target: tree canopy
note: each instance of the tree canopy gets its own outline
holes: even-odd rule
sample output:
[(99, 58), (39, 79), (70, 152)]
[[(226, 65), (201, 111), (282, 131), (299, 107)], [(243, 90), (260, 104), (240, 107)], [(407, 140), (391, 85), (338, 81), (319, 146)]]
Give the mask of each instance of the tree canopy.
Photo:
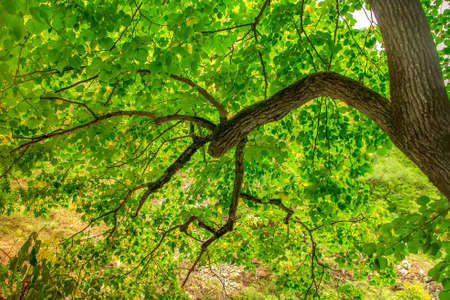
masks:
[[(101, 297), (103, 291), (115, 295), (184, 295), (181, 288), (198, 265), (217, 261), (235, 263), (254, 268), (253, 259), (266, 263), (281, 273), (279, 285), (311, 297), (318, 295), (322, 280), (334, 262), (363, 276), (376, 269), (381, 280), (393, 280), (392, 262), (420, 250), (442, 259), (431, 275), (448, 286), (448, 242), (445, 238), (450, 177), (449, 130), (450, 105), (443, 79), (448, 80), (448, 10), (441, 11), (442, 1), (371, 1), (374, 11), (363, 1), (333, 0), (233, 0), (71, 1), (0, 1), (0, 151), (1, 155), (0, 208), (9, 212), (21, 205), (41, 216), (54, 206), (65, 206), (82, 213), (88, 226), (102, 225), (102, 236), (88, 239), (82, 231), (64, 242), (60, 260), (35, 265), (56, 270), (65, 264), (80, 272), (95, 271), (82, 283), (63, 277), (51, 277), (70, 294), (75, 288), (85, 295)], [(386, 219), (378, 216), (369, 182), (363, 179), (371, 170), (375, 159), (391, 148), (391, 141), (416, 163), (444, 195), (421, 195), (416, 209), (385, 224)], [(355, 28), (354, 12), (363, 10), (372, 24), (366, 28)], [(190, 262), (181, 280), (176, 276), (182, 262)], [(126, 267), (102, 268), (118, 258)]]

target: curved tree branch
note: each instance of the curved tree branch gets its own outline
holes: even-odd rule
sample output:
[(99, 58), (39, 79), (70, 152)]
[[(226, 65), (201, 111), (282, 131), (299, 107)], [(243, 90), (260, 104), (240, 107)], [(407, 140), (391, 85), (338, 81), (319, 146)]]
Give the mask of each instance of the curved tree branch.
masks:
[(210, 140), (211, 136), (201, 138), (197, 138), (174, 162), (167, 168), (162, 176), (158, 180), (151, 182), (146, 183), (142, 186), (147, 188), (143, 195), (142, 195), (135, 213), (134, 218), (138, 215), (143, 205), (150, 195), (159, 189), (170, 180), (172, 176), (186, 164), (195, 153), (201, 147)]
[(194, 88), (212, 105), (218, 110), (220, 117), (221, 120), (226, 120), (227, 118), (227, 112), (224, 106), (208, 92), (203, 88), (189, 79), (178, 75), (172, 74), (168, 75), (173, 79), (185, 83)]
[(233, 230), (234, 224), (236, 220), (236, 214), (242, 186), (244, 173), (244, 149), (246, 141), (244, 137), (239, 143), (236, 148), (235, 159), (235, 176), (231, 202), (228, 213), (228, 217), (227, 221), (221, 228), (216, 231), (199, 220), (199, 225), (209, 231), (213, 233), (214, 235), (204, 242), (202, 243), (200, 252), (193, 264), (189, 270), (182, 284), (183, 288), (184, 287), (189, 278), (190, 274), (194, 271), (201, 258), (208, 248), (213, 242), (221, 237), (227, 233)]
[(73, 104), (84, 107), (94, 118), (96, 118), (98, 117), (95, 112), (84, 103), (77, 101), (69, 100), (62, 97), (52, 96), (41, 96), (40, 99), (43, 100), (51, 100), (60, 101), (68, 103)]
[[(214, 97), (204, 88), (200, 86), (188, 78), (174, 74), (168, 74), (169, 77), (177, 81), (182, 82), (194, 88), (212, 105), (218, 110), (221, 121), (225, 121), (227, 118), (227, 114), (228, 114), (224, 106)], [(148, 70), (142, 69), (137, 71), (137, 73), (146, 74), (150, 74), (152, 73)]]
[(9, 152), (10, 154), (18, 151), (23, 148), (54, 137), (63, 135), (71, 133), (80, 129), (86, 128), (111, 118), (121, 116), (139, 116), (148, 117), (154, 120), (155, 123), (158, 124), (175, 120), (179, 120), (192, 122), (196, 123), (200, 126), (210, 130), (212, 130), (215, 126), (213, 123), (205, 119), (198, 117), (182, 115), (175, 114), (175, 115), (159, 117), (155, 114), (150, 112), (142, 111), (117, 111), (115, 112), (107, 113), (101, 116), (99, 116), (93, 120), (68, 129), (54, 131), (54, 132), (31, 138), (31, 141), (20, 145)]
[(175, 114), (173, 115), (158, 117), (155, 120), (155, 124), (159, 124), (176, 120), (192, 122), (198, 124), (199, 126), (212, 131), (213, 130), (215, 129), (216, 125), (208, 120), (205, 119), (200, 117), (185, 115)]
[(221, 125), (216, 131), (208, 150), (208, 153), (214, 157), (219, 157), (225, 153), (239, 142), (244, 137), (254, 129), (265, 124), (279, 120), (289, 113), (290, 111), (299, 107), (311, 100), (320, 97), (329, 97), (333, 99), (339, 99), (345, 102), (346, 104), (355, 108), (369, 117), (374, 121), (388, 134), (392, 136), (391, 121), (391, 113), (390, 104), (387, 99), (356, 81), (333, 72), (323, 72), (311, 74), (275, 94), (267, 100), (259, 102), (242, 110), (227, 122)]
[(59, 89), (53, 92), (56, 93), (60, 93), (67, 90), (90, 81), (94, 80), (98, 78), (98, 75), (96, 75), (91, 77), (74, 83), (66, 87)]
[(271, 199), (266, 202), (265, 202), (261, 199), (251, 195), (245, 193), (241, 193), (239, 197), (261, 204), (270, 204), (278, 206), (281, 209), (286, 212), (286, 215), (284, 219), (284, 224), (288, 224), (291, 217), (294, 213), (294, 211), (293, 210), (282, 203), (281, 199)]

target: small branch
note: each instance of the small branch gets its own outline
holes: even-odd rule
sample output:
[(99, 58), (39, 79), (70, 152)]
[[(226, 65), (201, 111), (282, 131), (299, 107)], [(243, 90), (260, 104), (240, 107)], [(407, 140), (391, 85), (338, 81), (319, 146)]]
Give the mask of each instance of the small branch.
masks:
[(296, 220), (296, 222), (300, 224), (307, 232), (311, 243), (311, 261), (310, 268), (311, 278), (311, 282), (307, 289), (305, 293), (305, 298), (303, 299), (307, 299), (310, 291), (313, 285), (315, 286), (315, 293), (317, 294), (318, 288), (319, 290), (319, 286), (317, 283), (315, 273), (315, 262), (319, 265), (324, 269), (325, 267), (326, 266), (319, 262), (316, 251), (317, 250), (317, 246), (312, 233), (313, 231), (304, 223), (300, 220)]
[(265, 87), (264, 88), (264, 99), (268, 99), (267, 98), (268, 82), (267, 77), (265, 66), (265, 64), (262, 55), (261, 51), (258, 51), (258, 54), (259, 58), (262, 68), (262, 72), (263, 74)]
[(22, 153), (20, 153), (9, 167), (1, 174), (0, 178), (2, 178), (6, 176), (12, 169), (17, 162), (21, 159), (22, 159), (25, 154), (29, 148), (31, 146), (27, 146), (23, 149)]
[(163, 234), (160, 239), (158, 243), (153, 248), (136, 266), (126, 273), (120, 276), (123, 277), (127, 276), (130, 274), (135, 271), (139, 267), (145, 263), (146, 266), (148, 263), (153, 257), (156, 252), (160, 247), (167, 236), (170, 233), (183, 226), (183, 224), (181, 225), (174, 226), (163, 232)]
[[(189, 278), (190, 274), (194, 271), (197, 265), (207, 248), (207, 246), (205, 248), (204, 245), (209, 245), (208, 246), (216, 239), (212, 238), (203, 243), (203, 244), (201, 248), (200, 254), (199, 254), (194, 262), (188, 271), (188, 272), (182, 284), (182, 287), (184, 287), (186, 283)], [(209, 242), (211, 243), (208, 243)]]
[(212, 128), (212, 123), (204, 119), (197, 117), (178, 115), (161, 117), (157, 117), (154, 113), (143, 111), (116, 111), (99, 116), (95, 119), (91, 121), (65, 130), (59, 129), (51, 133), (35, 137), (32, 137), (30, 141), (19, 146), (13, 149), (9, 152), (10, 154), (15, 152), (25, 147), (54, 137), (63, 135), (68, 134), (77, 130), (89, 127), (100, 122), (114, 117), (121, 116), (139, 116), (148, 117), (155, 121), (156, 124), (160, 124), (166, 122), (174, 120), (179, 120), (186, 121), (195, 122), (202, 126), (205, 126), (210, 129)]
[(115, 209), (109, 211), (93, 219), (83, 228), (69, 237), (63, 240), (63, 241), (68, 240), (72, 240), (73, 243), (73, 238), (77, 235), (83, 232), (87, 229), (91, 227), (93, 224), (99, 220), (104, 218), (109, 215), (114, 214), (114, 222), (113, 227), (110, 232), (108, 236), (109, 239), (115, 231), (116, 230), (117, 222), (117, 214), (119, 210), (123, 207), (134, 192), (145, 187), (145, 185), (138, 185), (127, 191), (127, 193), (124, 198)]
[(220, 29), (205, 31), (200, 32), (203, 34), (210, 34), (220, 32), (226, 31), (230, 31), (235, 29), (253, 25), (253, 23), (246, 23), (248, 24), (243, 24), (230, 27)]
[(266, 8), (270, 3), (270, 0), (266, 0), (263, 5), (258, 14), (255, 18), (253, 23), (248, 23), (225, 28), (207, 31), (202, 31), (201, 33), (205, 34), (209, 34), (214, 33), (225, 31), (230, 31), (235, 29), (244, 27), (249, 26), (256, 26), (259, 22)]
[(191, 216), (189, 220), (184, 225), (180, 227), (180, 231), (184, 233), (194, 239), (198, 241), (202, 241), (194, 237), (187, 232), (188, 227), (192, 222), (197, 221), (198, 225), (208, 231), (214, 235), (216, 235), (217, 231), (202, 221), (199, 217), (195, 216)]
[(116, 112), (108, 113), (104, 115), (100, 116), (93, 120), (89, 122), (67, 129), (63, 130), (64, 129), (59, 129), (51, 133), (42, 135), (41, 136), (33, 137), (31, 141), (23, 144), (13, 149), (9, 152), (10, 154), (15, 152), (27, 146), (49, 139), (54, 137), (64, 135), (76, 131), (80, 129), (89, 127), (100, 122), (114, 117), (121, 116), (135, 116), (133, 115), (149, 117), (153, 119), (157, 118), (155, 114), (149, 112), (141, 111), (118, 111)]
[(390, 247), (392, 248), (399, 244), (401, 242), (406, 242), (409, 237), (423, 228), (428, 225), (432, 223), (437, 219), (440, 217), (445, 217), (450, 209), (448, 208), (447, 208), (425, 222), (421, 224), (413, 230), (409, 232), (409, 233), (402, 237), (393, 245)]
[(310, 39), (308, 35), (304, 29), (303, 22), (304, 4), (304, 0), (302, 0), (300, 8), (300, 36), (302, 32), (305, 36), (308, 42), (318, 57), (322, 63), (326, 66), (328, 65), (327, 63), (321, 56)]
[(333, 59), (334, 51), (336, 45), (337, 33), (339, 25), (339, 19), (340, 15), (339, 6), (339, 0), (336, 0), (336, 18), (334, 34), (333, 43), (333, 48), (330, 55), (328, 66), (327, 70), (329, 71), (330, 70)]
[(211, 131), (215, 129), (216, 125), (213, 123), (205, 119), (199, 117), (193, 116), (185, 115), (173, 114), (175, 115), (164, 116), (155, 118), (155, 124), (159, 124), (171, 121), (176, 120), (186, 121), (195, 123), (202, 127)]
[(312, 157), (312, 167), (315, 168), (315, 164), (314, 166), (315, 160), (315, 156), (317, 145), (318, 138), (320, 127), (320, 125), (321, 119), (320, 119), (323, 100), (324, 99), (320, 98), (320, 103), (319, 110), (317, 114), (317, 119), (316, 134), (314, 140), (313, 150)]
[[(129, 26), (126, 26), (124, 30), (120, 33), (119, 37), (113, 44), (109, 50), (110, 51), (114, 49), (119, 41), (121, 40), (123, 36), (126, 32), (128, 30)], [(137, 13), (140, 9), (143, 3), (142, 1), (137, 7), (133, 14), (131, 19), (130, 24), (132, 24), (135, 17)]]
[[(169, 77), (177, 81), (182, 82), (194, 88), (212, 105), (218, 110), (220, 117), (221, 121), (225, 121), (227, 118), (227, 112), (224, 106), (207, 91), (203, 88), (189, 79), (175, 74), (169, 74)], [(146, 74), (150, 74), (152, 73), (148, 70), (142, 69), (137, 71), (137, 73)]]
[[(30, 76), (36, 74), (54, 73), (58, 73), (59, 71), (56, 69), (50, 69), (48, 70), (41, 70), (33, 71), (25, 74), (14, 76), (17, 78), (21, 78)], [(75, 70), (75, 69), (71, 67), (67, 67), (62, 70), (62, 73), (73, 70)], [(80, 69), (85, 68), (85, 66), (81, 66)]]
[(75, 104), (81, 106), (83, 106), (96, 120), (98, 117), (85, 103), (69, 100), (61, 97), (53, 96), (41, 96), (40, 99), (43, 100), (59, 100), (68, 103)]
[(263, 5), (258, 14), (255, 18), (253, 23), (255, 27), (256, 27), (261, 19), (262, 16), (265, 10), (270, 3), (270, 0), (266, 0)]
[(185, 83), (194, 88), (204, 97), (208, 100), (211, 105), (212, 105), (218, 110), (221, 120), (225, 121), (227, 118), (227, 112), (225, 108), (222, 104), (203, 88), (189, 79), (178, 75), (172, 74), (168, 75), (173, 79)]
[(222, 277), (224, 277), (220, 275), (222, 274), (216, 274), (216, 273), (212, 268), (211, 260), (210, 256), (208, 252), (206, 252), (207, 256), (208, 256), (208, 260), (209, 268), (210, 272), (219, 280), (222, 285), (223, 292), (226, 298), (233, 299), (228, 295), (227, 290), (226, 281), (225, 283)]
[(113, 87), (107, 99), (103, 105), (106, 106), (109, 104), (112, 98), (119, 83), (119, 81), (116, 81), (116, 82)]
[(144, 147), (144, 148), (139, 154), (138, 152), (140, 149), (140, 145), (136, 151), (134, 157), (130, 158), (126, 159), (128, 160), (118, 162), (105, 168), (115, 168), (120, 167), (127, 164), (127, 163), (131, 161), (135, 161), (143, 155), (152, 144), (154, 142), (163, 136), (164, 134), (173, 129), (181, 123), (181, 120), (165, 129), (148, 143), (148, 145)]
[[(265, 65), (261, 51), (257, 50), (258, 56), (261, 64), (265, 87), (264, 90), (264, 99), (268, 99), (267, 98), (268, 81), (267, 78)], [(258, 40), (256, 28), (255, 26), (252, 26), (252, 29), (254, 33), (254, 37), (257, 44), (258, 42)]]
[(246, 139), (244, 139), (236, 146), (235, 161), (235, 175), (233, 191), (232, 196), (232, 202), (231, 202), (228, 214), (228, 220), (236, 220), (236, 213), (238, 205), (239, 198), (241, 193), (241, 189), (243, 181), (244, 171), (244, 150)]
[(134, 216), (135, 217), (138, 215), (143, 205), (150, 195), (159, 189), (171, 179), (171, 177), (187, 163), (199, 148), (200, 148), (211, 139), (211, 135), (206, 137), (199, 138), (184, 151), (165, 171), (161, 177), (157, 180), (152, 182), (145, 183), (143, 186), (147, 188), (140, 200)]
[(328, 225), (332, 225), (340, 223), (357, 223), (363, 221), (365, 218), (365, 216), (362, 216), (362, 217), (355, 219), (344, 220), (340, 220), (332, 221), (327, 224), (325, 224), (319, 225), (315, 227), (310, 229), (311, 231), (315, 231), (323, 227)]
[(213, 242), (232, 230), (236, 219), (236, 213), (238, 205), (239, 197), (241, 191), (243, 179), (244, 171), (244, 150), (246, 139), (242, 139), (236, 148), (235, 159), (235, 175), (233, 191), (232, 196), (232, 200), (229, 208), (227, 221), (220, 229), (216, 231), (205, 224), (201, 225), (199, 222), (199, 225), (206, 229), (214, 234), (214, 235), (202, 244), (200, 252), (193, 264), (189, 270), (181, 286), (184, 287), (189, 278), (190, 274), (194, 271), (201, 258), (208, 248)]
[(240, 197), (260, 204), (270, 204), (278, 206), (281, 209), (286, 212), (286, 215), (284, 221), (285, 224), (288, 224), (290, 219), (294, 212), (292, 209), (286, 206), (282, 203), (281, 199), (270, 199), (269, 201), (265, 202), (261, 199), (251, 195), (243, 193), (242, 194), (241, 192)]
[(84, 80), (79, 81), (68, 86), (55, 91), (53, 92), (55, 93), (59, 93), (72, 88), (81, 84), (83, 84), (90, 81), (94, 80), (99, 77), (96, 75), (94, 76)]
[(18, 74), (20, 70), (20, 62), (22, 55), (23, 49), (24, 47), (31, 35), (29, 34), (25, 37), (25, 41), (21, 44), (17, 61), (17, 65), (16, 70), (14, 77), (14, 81), (13, 79), (14, 84), (15, 84), (18, 77)]
[[(270, 0), (266, 0), (264, 3), (257, 16), (255, 17), (254, 22), (251, 27), (251, 31), (252, 30), (254, 34), (254, 38), (257, 44), (258, 42), (258, 33), (256, 29), (256, 27), (260, 21), (261, 18), (266, 8), (270, 3)], [(267, 99), (268, 82), (267, 77), (265, 65), (261, 51), (258, 50), (257, 52), (261, 64), (265, 87), (264, 90), (264, 99)]]

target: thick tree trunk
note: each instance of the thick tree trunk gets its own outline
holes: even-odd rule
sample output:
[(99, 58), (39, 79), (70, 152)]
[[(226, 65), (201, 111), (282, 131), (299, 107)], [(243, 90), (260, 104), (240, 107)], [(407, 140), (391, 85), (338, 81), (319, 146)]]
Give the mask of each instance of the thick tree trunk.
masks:
[(389, 136), (395, 145), (420, 167), (430, 180), (446, 197), (450, 200), (450, 103), (447, 96), (434, 43), (423, 11), (418, 0), (372, 0), (371, 2), (383, 34), (389, 66), (391, 99), (389, 101), (375, 92), (363, 86), (358, 82), (335, 73), (328, 72), (312, 74), (282, 90), (267, 100), (255, 104), (245, 109), (232, 118), (217, 127), (208, 150), (209, 155), (219, 157), (238, 144), (240, 140), (253, 130), (261, 125), (281, 119), (292, 110), (317, 97), (328, 97), (341, 100), (365, 114), (378, 124)]
[(392, 106), (392, 111), (395, 116), (392, 127), (396, 130), (391, 137), (396, 146), (414, 161), (444, 195), (450, 200), (450, 103), (446, 91), (441, 71), (438, 57), (427, 20), (419, 1), (415, 0), (370, 0), (382, 33), (388, 61), (390, 80), (390, 94)]

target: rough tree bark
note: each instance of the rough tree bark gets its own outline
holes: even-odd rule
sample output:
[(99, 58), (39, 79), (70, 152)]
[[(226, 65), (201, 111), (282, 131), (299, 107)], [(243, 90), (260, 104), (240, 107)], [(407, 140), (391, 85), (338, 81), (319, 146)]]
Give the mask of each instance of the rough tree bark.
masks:
[(390, 101), (358, 82), (335, 73), (328, 72), (312, 74), (287, 87), (266, 100), (255, 104), (243, 110), (232, 118), (220, 124), (216, 129), (208, 150), (209, 155), (219, 157), (238, 144), (240, 140), (257, 127), (281, 119), (292, 110), (317, 97), (328, 97), (341, 100), (368, 116), (383, 130), (387, 133), (395, 145), (418, 166), (430, 180), (446, 197), (450, 200), (450, 103), (447, 96), (436, 50), (426, 17), (418, 0), (371, 0), (370, 2), (380, 26), (387, 54), (390, 79)]
[(450, 105), (443, 79), (436, 50), (427, 20), (419, 1), (415, 0), (402, 1), (398, 0), (371, 0), (370, 3), (374, 11), (383, 36), (388, 62), (390, 81), (390, 95), (394, 117), (392, 125), (395, 131), (391, 138), (397, 147), (405, 153), (410, 159), (414, 161), (444, 195), (450, 200)]

